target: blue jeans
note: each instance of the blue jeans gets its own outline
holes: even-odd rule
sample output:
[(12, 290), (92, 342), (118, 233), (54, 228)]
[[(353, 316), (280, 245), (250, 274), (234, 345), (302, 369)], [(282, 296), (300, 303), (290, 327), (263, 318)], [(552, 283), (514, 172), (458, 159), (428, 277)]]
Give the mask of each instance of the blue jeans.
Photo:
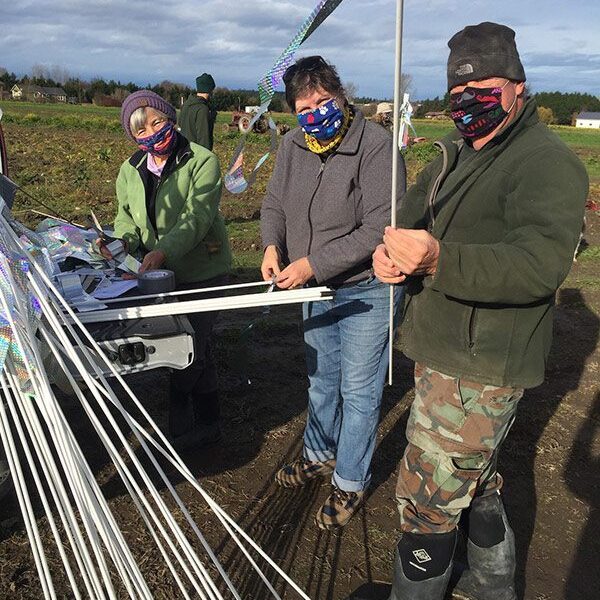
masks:
[[(304, 457), (312, 461), (337, 460), (332, 483), (344, 491), (362, 491), (368, 486), (370, 479), (370, 465), (375, 445), (383, 389), (389, 361), (388, 350), (389, 324), (389, 286), (372, 277), (365, 281), (339, 288), (333, 300), (303, 303), (304, 337), (309, 383), (309, 401), (307, 422), (304, 437)], [(404, 286), (395, 286), (396, 313), (404, 293)]]

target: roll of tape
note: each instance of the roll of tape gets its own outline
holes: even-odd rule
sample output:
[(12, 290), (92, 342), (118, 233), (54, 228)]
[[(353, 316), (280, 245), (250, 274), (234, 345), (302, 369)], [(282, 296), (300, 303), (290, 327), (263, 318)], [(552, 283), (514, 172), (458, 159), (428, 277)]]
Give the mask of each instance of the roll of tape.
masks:
[(143, 294), (156, 294), (170, 292), (176, 289), (174, 271), (163, 269), (156, 269), (143, 272), (137, 276), (139, 291)]

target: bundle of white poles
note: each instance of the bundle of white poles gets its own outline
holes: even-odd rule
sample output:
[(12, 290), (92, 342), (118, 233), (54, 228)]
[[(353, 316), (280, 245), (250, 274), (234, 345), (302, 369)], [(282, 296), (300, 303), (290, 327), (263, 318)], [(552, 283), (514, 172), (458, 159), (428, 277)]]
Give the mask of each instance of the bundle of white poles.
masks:
[[(124, 597), (152, 599), (154, 595), (110, 507), (61, 408), (43, 366), (40, 345), (41, 340), (62, 367), (82, 407), (109, 456), (172, 577), (173, 597), (210, 599), (241, 598), (235, 586), (160, 465), (159, 458), (167, 461), (198, 493), (198, 501), (206, 503), (275, 599), (279, 597), (272, 583), (254, 559), (262, 560), (302, 598), (309, 597), (297, 586), (203, 489), (108, 359), (105, 365), (142, 416), (140, 423), (127, 412), (89, 352), (104, 357), (96, 343), (53, 284), (47, 272), (26, 250), (4, 215), (0, 219), (0, 315), (4, 320), (2, 341), (10, 346), (0, 373), (0, 432), (45, 599), (57, 597), (47, 556), (59, 554), (73, 597), (98, 599)], [(40, 500), (52, 536), (41, 535), (31, 498)], [(118, 415), (132, 431), (140, 448), (134, 448), (117, 422)], [(153, 477), (146, 471), (138, 454), (153, 466)], [(178, 522), (183, 520), (194, 534), (188, 538)], [(164, 485), (163, 495), (153, 482), (157, 475)], [(32, 311), (32, 299), (42, 312)], [(178, 507), (174, 515), (169, 505)], [(176, 303), (168, 305), (171, 314)]]

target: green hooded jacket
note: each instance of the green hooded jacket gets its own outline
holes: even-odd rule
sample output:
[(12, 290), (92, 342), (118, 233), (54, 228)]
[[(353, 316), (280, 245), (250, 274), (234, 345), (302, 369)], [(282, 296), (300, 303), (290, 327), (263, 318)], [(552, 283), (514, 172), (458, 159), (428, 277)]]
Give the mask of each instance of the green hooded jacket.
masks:
[(397, 216), (399, 227), (427, 229), (440, 241), (440, 254), (435, 276), (408, 278), (406, 309), (400, 337), (401, 348), (408, 357), (449, 375), (498, 386), (533, 387), (543, 382), (546, 360), (551, 346), (554, 294), (568, 274), (581, 230), (589, 180), (584, 166), (569, 148), (538, 119), (536, 101), (528, 100), (513, 122), (479, 151), (456, 164), (463, 140), (456, 131), (436, 144), (443, 153), (425, 168), (403, 199)]
[(221, 181), (219, 161), (213, 153), (194, 143), (188, 144), (185, 140), (173, 158), (173, 163), (169, 171), (158, 180), (154, 199), (155, 227), (148, 216), (145, 183), (147, 154), (139, 151), (122, 164), (116, 183), (118, 211), (114, 224), (115, 236), (127, 241), (130, 253), (160, 249), (166, 254), (165, 268), (173, 270), (178, 284), (200, 282), (228, 272), (231, 265), (231, 254), (225, 225), (219, 210), (221, 191)]

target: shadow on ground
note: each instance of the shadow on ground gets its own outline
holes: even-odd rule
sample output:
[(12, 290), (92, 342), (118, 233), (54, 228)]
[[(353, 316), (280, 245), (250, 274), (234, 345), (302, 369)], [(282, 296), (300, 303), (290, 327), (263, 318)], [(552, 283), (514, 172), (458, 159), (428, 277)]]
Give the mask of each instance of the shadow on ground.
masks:
[[(568, 393), (578, 389), (583, 375), (586, 361), (595, 350), (598, 342), (600, 323), (598, 317), (586, 304), (580, 289), (560, 289), (554, 324), (554, 341), (549, 360), (546, 382), (537, 388), (527, 391), (521, 403), (515, 424), (500, 454), (499, 468), (505, 475), (504, 501), (516, 536), (517, 554), (516, 584), (519, 598), (525, 595), (525, 570), (536, 519), (538, 500), (535, 472), (539, 444), (546, 428), (561, 402)], [(589, 552), (589, 547), (572, 566), (564, 598), (592, 599), (596, 597), (598, 586), (598, 576), (597, 553)], [(579, 489), (582, 498), (593, 498), (596, 511), (598, 507), (598, 477), (582, 478)], [(590, 519), (588, 528), (596, 530), (585, 534), (589, 537), (600, 538), (600, 522)], [(577, 473), (582, 473), (582, 463), (577, 466)], [(580, 436), (590, 435), (586, 429)], [(554, 535), (559, 538), (561, 534), (557, 530)]]

